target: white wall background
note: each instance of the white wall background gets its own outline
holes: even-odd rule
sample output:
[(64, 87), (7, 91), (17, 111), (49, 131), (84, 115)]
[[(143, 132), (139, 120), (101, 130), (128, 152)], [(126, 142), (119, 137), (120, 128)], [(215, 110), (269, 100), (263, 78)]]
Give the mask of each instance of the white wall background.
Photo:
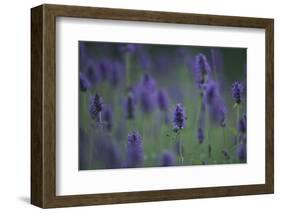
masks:
[[(18, 211), (25, 212), (38, 212), (43, 210), (29, 205), (30, 173), (30, 8), (46, 2), (35, 0), (18, 1), (14, 0), (1, 1), (0, 14), (0, 24), (1, 28), (0, 37), (0, 91), (1, 95), (0, 114), (0, 132), (1, 138), (0, 159), (0, 212)], [(281, 57), (280, 39), (281, 31), (281, 17), (279, 1), (269, 0), (258, 0), (254, 1), (248, 0), (237, 0), (233, 1), (225, 0), (172, 0), (168, 1), (158, 0), (143, 0), (139, 1), (125, 0), (103, 0), (83, 1), (67, 0), (53, 1), (49, 0), (47, 3), (65, 4), (110, 7), (167, 11), (232, 15), (275, 18), (275, 101), (276, 109), (280, 109), (281, 98), (278, 94), (281, 89), (280, 61), (276, 59)], [(156, 211), (167, 212), (214, 212), (251, 212), (257, 210), (263, 210), (269, 212), (277, 212), (281, 205), (281, 187), (279, 179), (281, 178), (281, 151), (279, 142), (281, 138), (280, 128), (281, 116), (280, 110), (275, 110), (275, 195), (246, 196), (238, 197), (203, 199), (147, 203), (113, 205), (105, 206), (52, 209), (49, 212), (119, 212), (152, 212)]]

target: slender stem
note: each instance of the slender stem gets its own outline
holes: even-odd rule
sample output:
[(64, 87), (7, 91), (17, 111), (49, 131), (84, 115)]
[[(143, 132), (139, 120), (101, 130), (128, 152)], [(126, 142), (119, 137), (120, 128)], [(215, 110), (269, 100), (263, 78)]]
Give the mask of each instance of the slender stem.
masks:
[(181, 134), (180, 130), (178, 134), (179, 138), (179, 145), (180, 159), (182, 166), (183, 164), (184, 159), (183, 155), (182, 144), (181, 138)]
[(225, 129), (226, 128), (222, 127), (223, 137), (223, 144), (225, 145), (226, 142)]
[(238, 104), (237, 107), (237, 115), (236, 124), (237, 126), (239, 121), (240, 115), (240, 104)]

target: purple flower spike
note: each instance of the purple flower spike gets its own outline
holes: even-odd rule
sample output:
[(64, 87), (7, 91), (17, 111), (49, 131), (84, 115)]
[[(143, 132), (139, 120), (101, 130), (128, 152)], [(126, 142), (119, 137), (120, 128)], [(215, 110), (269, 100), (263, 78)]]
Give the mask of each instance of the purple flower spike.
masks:
[(91, 97), (90, 99), (89, 108), (89, 112), (90, 114), (93, 119), (99, 119), (98, 116), (98, 114), (102, 111), (103, 107), (103, 104), (101, 99), (99, 95), (97, 93), (96, 95)]
[(204, 90), (204, 100), (208, 106), (208, 109), (212, 120), (217, 123), (222, 127), (223, 127), (227, 124), (225, 124), (226, 114), (226, 107), (224, 103), (223, 99), (219, 92), (218, 85), (213, 81), (209, 81), (209, 82), (205, 84), (203, 88)]
[(146, 90), (150, 90), (150, 92), (155, 92), (156, 88), (156, 82), (149, 74), (145, 74), (143, 77), (142, 82), (142, 87), (148, 89)]
[(217, 84), (213, 81), (209, 81), (208, 83), (204, 85), (205, 97), (206, 102), (208, 105), (212, 105), (216, 102), (220, 95), (219, 93)]
[(204, 54), (200, 53), (201, 54), (196, 55), (195, 62), (195, 75), (197, 82), (201, 88), (201, 84), (202, 85), (208, 81), (209, 74), (211, 73), (211, 69), (206, 57)]
[(141, 82), (139, 86), (138, 87), (138, 91), (140, 102), (141, 108), (143, 112), (148, 113), (152, 112), (154, 110), (156, 103), (156, 82), (150, 75), (146, 74), (143, 77)]
[(148, 91), (150, 90), (143, 90), (140, 94), (140, 100), (141, 108), (144, 113), (149, 113), (153, 111), (155, 107), (155, 101), (154, 94), (152, 94)]
[(113, 62), (111, 60), (105, 59), (103, 60), (101, 60), (98, 65), (99, 70), (99, 74), (100, 74), (102, 80), (107, 80), (109, 78), (113, 68)]
[(89, 87), (90, 89), (90, 83), (84, 74), (80, 72), (79, 75), (79, 82), (80, 90), (82, 91), (86, 91)]
[(238, 158), (240, 162), (245, 162), (247, 157), (246, 144), (243, 143), (238, 145), (236, 155), (237, 153), (237, 158)]
[(246, 133), (247, 126), (246, 123), (246, 115), (244, 115), (243, 118), (242, 118), (238, 121), (238, 125), (237, 128), (240, 133)]
[(202, 128), (200, 127), (199, 126), (197, 134), (198, 141), (201, 145), (204, 141), (204, 133)]
[(124, 65), (117, 61), (114, 64), (114, 65), (111, 70), (110, 75), (110, 79), (109, 79), (111, 83), (113, 86), (117, 86), (119, 85), (121, 80), (122, 80), (122, 76), (124, 73)]
[(174, 166), (176, 163), (175, 157), (173, 153), (169, 151), (165, 151), (162, 155), (161, 160), (161, 166), (166, 166), (164, 167), (170, 166)]
[(135, 100), (132, 94), (129, 94), (125, 102), (125, 106), (126, 116), (128, 119), (134, 119), (135, 117), (135, 109), (136, 105), (135, 107), (136, 103)]
[(112, 128), (112, 118), (113, 120), (112, 112), (112, 108), (108, 106), (103, 110), (103, 121), (107, 130), (110, 131)]
[(160, 109), (160, 110), (165, 111), (167, 111), (169, 106), (169, 102), (168, 95), (166, 91), (167, 90), (161, 89), (162, 90), (158, 91), (157, 102), (158, 100), (158, 105)]
[(242, 84), (239, 82), (237, 81), (233, 83), (232, 88), (232, 96), (234, 100), (237, 104), (241, 103), (243, 88)]
[(92, 85), (94, 85), (99, 82), (100, 78), (100, 76), (95, 64), (91, 61), (89, 59), (86, 67), (85, 72), (88, 78)]
[(127, 152), (127, 167), (131, 168), (136, 167), (142, 167), (144, 159), (143, 146), (141, 137), (139, 133), (135, 131), (134, 131), (128, 135)]
[(177, 130), (183, 129), (185, 126), (185, 122), (187, 119), (186, 114), (184, 108), (180, 105), (182, 104), (177, 104), (175, 109), (174, 112), (174, 120), (173, 118), (174, 125), (174, 129)]

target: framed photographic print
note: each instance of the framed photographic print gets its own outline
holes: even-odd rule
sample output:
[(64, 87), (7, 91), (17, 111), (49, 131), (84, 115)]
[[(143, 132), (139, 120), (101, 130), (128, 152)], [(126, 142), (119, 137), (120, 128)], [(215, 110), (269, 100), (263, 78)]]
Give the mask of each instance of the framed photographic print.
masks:
[(32, 114), (31, 141), (31, 203), (42, 208), (154, 201), (274, 193), (274, 19), (207, 15), (103, 8), (56, 5), (42, 5), (31, 9), (31, 97)]

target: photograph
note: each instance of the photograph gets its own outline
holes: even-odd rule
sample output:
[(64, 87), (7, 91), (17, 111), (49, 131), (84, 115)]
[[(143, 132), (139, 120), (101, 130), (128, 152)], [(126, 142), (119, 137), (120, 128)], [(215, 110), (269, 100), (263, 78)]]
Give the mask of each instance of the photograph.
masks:
[(79, 78), (79, 170), (156, 167), (228, 164), (247, 163), (247, 150), (246, 77), (246, 64), (247, 48), (188, 46), (149, 44), (119, 43), (85, 41), (79, 41), (79, 66), (78, 70)]

